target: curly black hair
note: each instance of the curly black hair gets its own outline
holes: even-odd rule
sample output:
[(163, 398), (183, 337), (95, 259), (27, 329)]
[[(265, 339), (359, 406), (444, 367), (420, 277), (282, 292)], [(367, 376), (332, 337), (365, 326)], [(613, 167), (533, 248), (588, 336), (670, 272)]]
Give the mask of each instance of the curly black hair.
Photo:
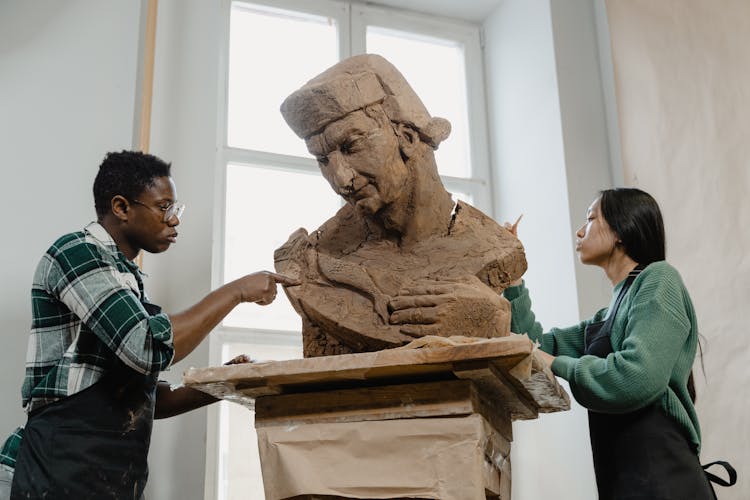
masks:
[(93, 186), (93, 190), (96, 212), (99, 219), (111, 211), (111, 201), (114, 196), (120, 195), (130, 200), (136, 199), (145, 189), (153, 185), (156, 178), (170, 176), (171, 163), (166, 162), (156, 156), (138, 151), (108, 152), (100, 165)]

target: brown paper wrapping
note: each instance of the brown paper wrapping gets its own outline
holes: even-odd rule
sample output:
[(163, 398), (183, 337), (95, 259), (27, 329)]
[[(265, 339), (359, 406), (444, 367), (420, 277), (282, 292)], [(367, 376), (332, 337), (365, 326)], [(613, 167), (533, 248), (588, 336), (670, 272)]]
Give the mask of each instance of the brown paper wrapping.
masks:
[[(510, 500), (510, 444), (496, 433), (479, 414), (465, 417), (388, 420), (378, 421), (312, 424), (300, 426), (271, 426), (257, 429), (266, 499), (281, 500), (303, 495), (324, 495), (361, 499), (424, 498), (447, 500), (486, 499), (486, 492)], [(501, 484), (501, 471), (505, 473)]]

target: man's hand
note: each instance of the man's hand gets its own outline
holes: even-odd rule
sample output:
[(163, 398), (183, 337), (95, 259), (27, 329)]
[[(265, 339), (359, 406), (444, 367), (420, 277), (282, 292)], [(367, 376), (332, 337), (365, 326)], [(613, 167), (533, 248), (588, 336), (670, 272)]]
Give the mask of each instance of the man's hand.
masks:
[(254, 362), (250, 357), (245, 354), (241, 354), (237, 356), (236, 356), (230, 360), (222, 364), (225, 366), (239, 364), (243, 364), (252, 363)]
[(267, 305), (273, 302), (277, 293), (276, 283), (284, 285), (291, 286), (300, 285), (299, 281), (283, 275), (266, 271), (262, 271), (247, 275), (235, 281), (237, 287), (240, 294), (240, 298), (241, 302), (253, 302), (262, 305)]
[(389, 305), (391, 324), (402, 325), (400, 331), (410, 336), (419, 337), (427, 335), (449, 336), (458, 335), (487, 338), (507, 335), (509, 331), (509, 303), (475, 277), (472, 276), (462, 281), (447, 281), (425, 280), (412, 287), (401, 290), (398, 295), (391, 299)]
[(247, 275), (224, 285), (213, 291), (197, 303), (186, 310), (169, 316), (173, 332), (174, 353), (173, 364), (178, 362), (190, 353), (229, 312), (240, 302), (253, 302), (263, 305), (269, 304), (276, 298), (276, 284), (279, 283), (290, 286), (299, 285), (298, 281), (283, 275), (269, 272), (262, 271), (253, 274)]

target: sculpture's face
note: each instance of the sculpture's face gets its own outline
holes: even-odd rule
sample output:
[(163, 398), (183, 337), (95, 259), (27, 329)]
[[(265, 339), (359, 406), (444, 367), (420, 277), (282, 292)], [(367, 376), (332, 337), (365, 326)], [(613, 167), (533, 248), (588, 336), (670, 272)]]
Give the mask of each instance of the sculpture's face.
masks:
[(307, 139), (308, 150), (317, 158), (322, 174), (337, 193), (364, 215), (373, 216), (384, 208), (405, 198), (408, 182), (408, 170), (400, 154), (399, 141), (390, 122), (382, 125), (359, 109), (328, 125), (322, 132)]

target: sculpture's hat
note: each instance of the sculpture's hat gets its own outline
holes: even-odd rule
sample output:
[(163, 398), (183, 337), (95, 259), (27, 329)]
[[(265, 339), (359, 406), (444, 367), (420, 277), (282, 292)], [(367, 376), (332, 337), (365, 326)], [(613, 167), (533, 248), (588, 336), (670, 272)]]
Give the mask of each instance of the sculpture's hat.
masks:
[(431, 117), (422, 102), (400, 72), (382, 56), (366, 53), (343, 60), (309, 81), (305, 85), (285, 99), (281, 106), (281, 113), (288, 124), (299, 137), (305, 139), (323, 130), (326, 125), (343, 117), (352, 112), (380, 102), (391, 121), (408, 125), (417, 130), (423, 141), (435, 148), (450, 134), (450, 123), (443, 118)]

